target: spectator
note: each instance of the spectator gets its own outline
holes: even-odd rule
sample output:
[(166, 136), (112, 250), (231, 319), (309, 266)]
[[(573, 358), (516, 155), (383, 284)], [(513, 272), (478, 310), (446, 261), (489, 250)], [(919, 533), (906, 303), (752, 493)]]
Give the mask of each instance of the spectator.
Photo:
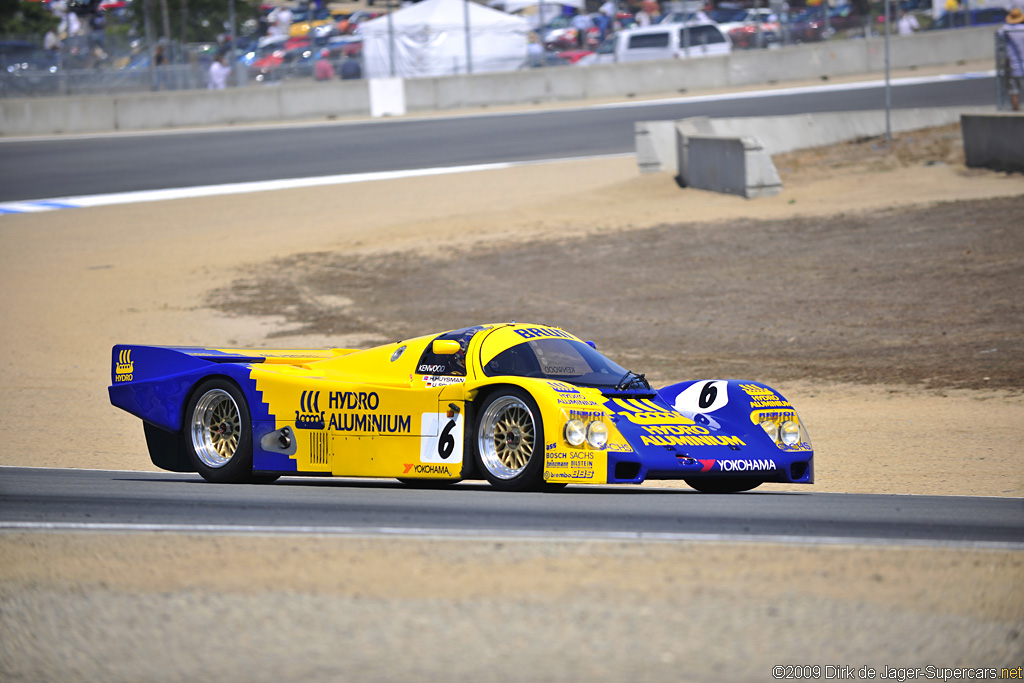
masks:
[(318, 81), (325, 81), (332, 80), (335, 76), (334, 68), (329, 59), (329, 50), (325, 48), (320, 51), (319, 58), (316, 62), (315, 67), (315, 79)]
[(571, 25), (577, 32), (577, 45), (583, 47), (586, 37), (587, 31), (594, 27), (594, 23), (590, 16), (585, 11), (581, 10), (571, 19)]
[(1011, 105), (1014, 111), (1020, 111), (1020, 97), (1021, 91), (1024, 86), (1024, 11), (1016, 7), (1007, 14), (1005, 23), (998, 33), (1005, 39), (1007, 61), (1008, 89)]
[(361, 79), (361, 67), (358, 61), (354, 58), (350, 57), (346, 57), (341, 66), (341, 78), (344, 80)]
[(217, 55), (211, 64), (209, 71), (209, 80), (208, 89), (215, 90), (224, 90), (226, 87), (228, 75), (232, 69), (224, 63), (224, 57), (221, 55)]
[(60, 46), (60, 41), (55, 30), (51, 28), (46, 32), (44, 39), (44, 49), (50, 52), (56, 52)]
[(897, 30), (899, 35), (910, 35), (921, 28), (916, 17), (912, 14), (902, 11), (901, 11), (899, 19), (897, 23)]
[(166, 86), (165, 79), (165, 67), (167, 60), (164, 50), (163, 44), (157, 44), (153, 56), (153, 63), (155, 67), (154, 74), (155, 76), (154, 89), (159, 90)]
[(531, 31), (528, 37), (527, 54), (530, 67), (539, 67), (543, 66), (544, 58), (544, 48), (540, 43), (540, 39), (536, 31)]

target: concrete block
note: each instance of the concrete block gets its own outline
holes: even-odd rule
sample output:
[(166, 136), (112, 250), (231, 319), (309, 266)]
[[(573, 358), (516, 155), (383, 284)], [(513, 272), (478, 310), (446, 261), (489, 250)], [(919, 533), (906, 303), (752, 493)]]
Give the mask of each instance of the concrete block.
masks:
[(395, 77), (375, 78), (369, 80), (370, 113), (372, 117), (395, 116), (406, 115), (406, 103), (404, 83), (404, 79)]
[(708, 116), (686, 118), (675, 122), (675, 144), (678, 174), (677, 180), (681, 186), (685, 187), (690, 184), (689, 175), (688, 144), (689, 135), (713, 135), (714, 131), (712, 121)]
[(774, 195), (781, 191), (781, 180), (769, 156), (756, 138), (744, 137), (739, 138), (701, 135), (688, 136), (688, 165), (687, 176), (690, 186), (701, 189), (738, 195), (748, 198)]
[(970, 167), (979, 167), (1008, 172), (1024, 172), (1024, 113), (1005, 113), (984, 115), (965, 115), (961, 117), (961, 131), (963, 139), (966, 165)]
[(678, 172), (678, 166), (675, 140), (676, 134), (676, 125), (674, 121), (658, 121), (636, 122), (634, 126), (634, 132), (637, 160), (640, 174), (666, 171), (674, 174)]

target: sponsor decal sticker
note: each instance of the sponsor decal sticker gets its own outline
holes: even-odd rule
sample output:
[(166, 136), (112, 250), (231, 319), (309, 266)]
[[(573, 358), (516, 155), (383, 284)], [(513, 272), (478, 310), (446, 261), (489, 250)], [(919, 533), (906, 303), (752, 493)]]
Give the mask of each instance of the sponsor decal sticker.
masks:
[(750, 397), (751, 401), (750, 406), (752, 409), (773, 408), (792, 408), (791, 404), (775, 394), (771, 389), (752, 384), (740, 384), (740, 386)]
[(119, 360), (115, 367), (115, 383), (130, 382), (133, 378), (133, 362), (131, 359), (131, 349), (122, 349), (119, 353)]
[(425, 375), (422, 377), (425, 387), (439, 387), (465, 383), (465, 377), (431, 375)]
[(435, 464), (425, 464), (405, 463), (403, 474), (415, 474), (442, 475), (448, 477), (452, 477), (451, 471), (447, 466)]
[(320, 391), (303, 391), (300, 398), (300, 410), (295, 410), (295, 427), (300, 429), (323, 430), (325, 426), (324, 416), (325, 412), (319, 410), (318, 405), (320, 395)]

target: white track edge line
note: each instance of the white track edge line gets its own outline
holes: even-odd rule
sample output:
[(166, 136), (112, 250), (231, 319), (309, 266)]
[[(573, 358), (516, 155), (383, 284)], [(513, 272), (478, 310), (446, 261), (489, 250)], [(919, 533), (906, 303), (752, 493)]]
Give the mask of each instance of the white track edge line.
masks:
[(421, 538), (452, 540), (506, 540), (568, 542), (647, 542), (664, 543), (677, 542), (811, 546), (869, 546), (1024, 551), (1024, 542), (972, 541), (854, 537), (697, 533), (543, 531), (487, 529), (439, 529), (404, 527), (324, 527), (312, 526), (145, 524), (0, 521), (0, 532), (37, 531), (64, 532), (209, 534), (246, 535), (302, 535), (319, 536)]

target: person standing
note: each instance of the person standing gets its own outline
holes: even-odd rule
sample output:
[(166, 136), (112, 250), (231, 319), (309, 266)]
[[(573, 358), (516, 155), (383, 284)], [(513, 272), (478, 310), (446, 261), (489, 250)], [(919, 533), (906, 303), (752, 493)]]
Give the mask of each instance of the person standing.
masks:
[(921, 27), (916, 17), (912, 14), (905, 11), (901, 11), (899, 19), (897, 23), (897, 31), (899, 35), (911, 35)]
[(228, 75), (232, 69), (224, 63), (224, 57), (221, 55), (217, 55), (211, 64), (209, 71), (209, 78), (208, 89), (215, 90), (224, 90), (226, 87)]
[(329, 50), (325, 48), (319, 52), (319, 58), (315, 64), (315, 79), (318, 81), (327, 81), (332, 80), (335, 76), (334, 68), (329, 59)]
[(1008, 91), (1012, 108), (1015, 112), (1020, 110), (1020, 97), (1021, 91), (1024, 86), (1024, 12), (1019, 7), (1015, 7), (1006, 16), (1005, 24), (1001, 27), (999, 32), (1005, 41), (1007, 59)]

